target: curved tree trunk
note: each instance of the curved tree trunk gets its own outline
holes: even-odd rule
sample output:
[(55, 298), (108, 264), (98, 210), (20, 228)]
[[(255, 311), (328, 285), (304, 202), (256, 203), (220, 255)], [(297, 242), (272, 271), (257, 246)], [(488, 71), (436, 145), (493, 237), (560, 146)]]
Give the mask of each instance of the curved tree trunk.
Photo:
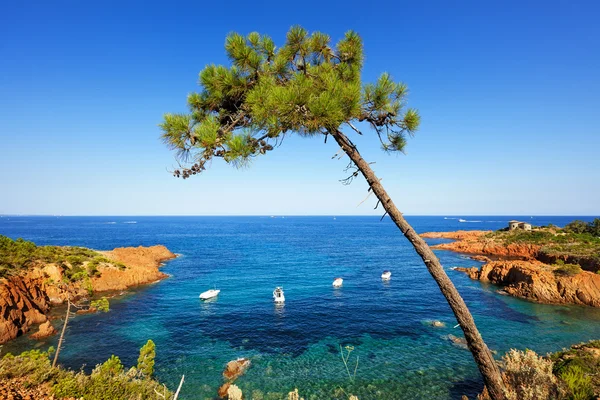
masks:
[(486, 386), (490, 395), (493, 400), (505, 400), (504, 386), (499, 369), (491, 353), (479, 333), (472, 316), (464, 301), (442, 267), (438, 259), (424, 240), (416, 233), (397, 208), (383, 187), (368, 163), (364, 160), (352, 142), (339, 130), (329, 132), (344, 151), (358, 168), (390, 217), (405, 236), (412, 244), (441, 290), (452, 310), (464, 333), (469, 348), (482, 375)]

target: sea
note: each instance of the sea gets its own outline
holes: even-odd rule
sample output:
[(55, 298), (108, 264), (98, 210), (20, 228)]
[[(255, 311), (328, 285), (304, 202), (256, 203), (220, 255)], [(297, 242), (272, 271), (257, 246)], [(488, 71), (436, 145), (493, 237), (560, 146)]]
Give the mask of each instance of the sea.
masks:
[[(473, 398), (482, 388), (482, 380), (469, 351), (449, 340), (449, 335), (463, 337), (451, 310), (417, 254), (390, 219), (368, 216), (110, 217), (1, 216), (0, 233), (15, 239), (21, 237), (41, 245), (70, 245), (105, 250), (117, 247), (163, 244), (180, 256), (161, 267), (170, 278), (121, 293), (111, 293), (109, 313), (76, 316), (69, 323), (59, 361), (68, 368), (89, 370), (116, 354), (126, 367), (135, 365), (140, 348), (150, 338), (156, 345), (155, 376), (173, 390), (185, 374), (180, 399), (213, 399), (223, 381), (222, 372), (227, 362), (242, 357), (251, 358), (252, 366), (236, 382), (247, 399), (283, 399), (296, 388), (304, 399), (347, 399), (351, 393), (362, 399), (459, 399), (463, 394)], [(508, 349), (531, 349), (541, 354), (557, 351), (576, 343), (600, 338), (600, 310), (587, 307), (537, 304), (499, 294), (498, 287), (471, 280), (452, 268), (478, 266), (482, 263), (448, 251), (435, 251), (471, 311), (485, 341), (499, 359)], [(512, 218), (538, 225), (554, 224), (562, 226), (574, 219), (590, 221), (593, 217), (537, 216), (409, 216), (408, 220), (418, 232), (503, 228)], [(37, 342), (23, 336), (0, 347), (1, 354), (57, 345), (57, 336)], [(284, 287), (286, 302), (282, 307), (273, 303), (272, 292), (276, 286)], [(215, 300), (202, 302), (198, 294), (214, 287), (222, 291)], [(390, 282), (381, 281), (384, 269), (393, 272)], [(344, 279), (342, 288), (331, 287), (336, 276)], [(434, 328), (430, 321), (443, 321), (446, 327)], [(58, 317), (65, 311), (59, 307), (52, 312)], [(447, 241), (435, 238), (430, 245)], [(60, 317), (53, 321), (60, 328)]]

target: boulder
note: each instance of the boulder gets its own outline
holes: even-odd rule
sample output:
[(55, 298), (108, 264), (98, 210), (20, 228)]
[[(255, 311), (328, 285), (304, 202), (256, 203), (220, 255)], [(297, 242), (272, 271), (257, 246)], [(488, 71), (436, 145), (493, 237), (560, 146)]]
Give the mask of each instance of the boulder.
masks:
[(225, 379), (231, 382), (235, 381), (239, 376), (243, 375), (251, 364), (250, 360), (247, 358), (239, 358), (229, 362), (224, 370), (223, 375)]
[(58, 331), (51, 325), (50, 321), (47, 321), (39, 325), (39, 327), (38, 331), (30, 336), (31, 338), (36, 339), (41, 339), (50, 336), (55, 335)]
[(228, 390), (232, 383), (226, 382), (218, 389), (218, 397), (222, 399), (226, 399), (227, 397)]
[(243, 395), (241, 389), (235, 385), (231, 385), (228, 389), (227, 391), (227, 395), (229, 400), (241, 400), (243, 399)]

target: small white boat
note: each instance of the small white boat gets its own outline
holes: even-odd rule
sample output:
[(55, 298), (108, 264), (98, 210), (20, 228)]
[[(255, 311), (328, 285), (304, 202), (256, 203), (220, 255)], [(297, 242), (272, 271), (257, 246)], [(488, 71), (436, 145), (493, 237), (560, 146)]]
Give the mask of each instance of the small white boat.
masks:
[(211, 289), (209, 290), (204, 292), (200, 294), (199, 298), (203, 300), (205, 300), (213, 298), (217, 296), (220, 292), (220, 290), (215, 289)]
[(391, 271), (387, 270), (385, 270), (382, 274), (381, 276), (382, 280), (390, 280), (391, 278)]
[(285, 298), (284, 293), (282, 287), (276, 287), (274, 291), (273, 292), (273, 298), (276, 303), (281, 303), (285, 302)]
[(339, 277), (333, 281), (333, 287), (341, 287), (343, 284), (343, 278)]

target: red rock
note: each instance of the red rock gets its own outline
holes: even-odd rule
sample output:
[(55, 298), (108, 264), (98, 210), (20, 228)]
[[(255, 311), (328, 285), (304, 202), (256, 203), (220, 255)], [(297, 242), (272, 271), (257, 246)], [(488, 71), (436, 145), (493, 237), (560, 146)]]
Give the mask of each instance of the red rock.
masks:
[(39, 327), (38, 332), (34, 333), (30, 337), (34, 339), (39, 339), (51, 336), (57, 333), (56, 329), (53, 327), (49, 321), (47, 321), (39, 325)]
[[(32, 325), (44, 323), (48, 320), (46, 314), (52, 304), (63, 304), (68, 297), (72, 300), (88, 296), (88, 292), (81, 282), (76, 282), (66, 288), (55, 283), (62, 281), (62, 269), (53, 264), (46, 265), (39, 263), (18, 276), (0, 279), (0, 344), (28, 332)], [(107, 252), (102, 252), (107, 258), (127, 265), (127, 269), (121, 269), (113, 266), (99, 265), (100, 277), (92, 278), (92, 287), (94, 291), (123, 290), (131, 286), (150, 283), (164, 278), (168, 275), (158, 271), (162, 261), (177, 257), (164, 246), (140, 247), (134, 248), (120, 248)]]
[(226, 382), (218, 389), (218, 397), (222, 399), (226, 399), (228, 396), (228, 390), (231, 384), (232, 383)]
[(239, 358), (236, 360), (230, 361), (227, 365), (223, 373), (224, 378), (231, 382), (232, 382), (240, 376), (244, 374), (250, 365), (251, 363), (249, 359), (245, 358)]

